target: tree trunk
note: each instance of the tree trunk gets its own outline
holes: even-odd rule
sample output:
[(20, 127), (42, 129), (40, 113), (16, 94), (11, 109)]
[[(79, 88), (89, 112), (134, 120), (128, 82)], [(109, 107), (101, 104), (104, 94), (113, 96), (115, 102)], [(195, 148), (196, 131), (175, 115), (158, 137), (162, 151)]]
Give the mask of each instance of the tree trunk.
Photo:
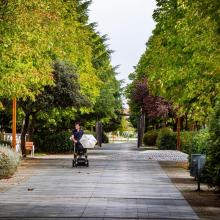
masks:
[(26, 157), (25, 141), (25, 138), (28, 131), (29, 123), (30, 114), (25, 114), (25, 118), (24, 118), (22, 127), (21, 136), (21, 144), (22, 156), (25, 157)]
[(138, 117), (137, 126), (138, 138), (137, 145), (138, 149), (141, 145), (141, 117)]
[(188, 127), (188, 114), (186, 112), (185, 117), (185, 129), (187, 132), (189, 128)]
[(102, 123), (101, 122), (97, 122), (96, 125), (96, 135), (97, 141), (99, 146), (102, 147), (102, 136), (103, 132)]
[(198, 121), (195, 122), (195, 126), (194, 130), (197, 131), (198, 131)]
[(141, 137), (141, 146), (143, 146), (143, 140), (145, 131), (146, 119), (145, 121), (146, 116), (145, 118), (145, 113), (142, 113), (142, 123), (141, 128), (142, 126)]
[(178, 119), (176, 118), (174, 119), (173, 120), (174, 127), (173, 129), (176, 133), (177, 129)]
[(180, 150), (180, 124), (181, 126), (180, 121), (180, 117), (178, 117), (177, 120), (177, 150), (181, 151)]
[(164, 122), (164, 127), (167, 127), (167, 119), (165, 117)]
[(180, 117), (180, 130), (182, 131), (184, 128), (184, 117)]
[(142, 146), (143, 144), (143, 139), (145, 128), (145, 114), (143, 113), (142, 112), (138, 120), (138, 127), (137, 125), (138, 129), (138, 142), (137, 144), (138, 148)]
[(30, 120), (30, 124), (28, 128), (28, 133), (29, 139), (27, 140), (32, 141), (33, 140), (34, 126), (35, 126), (36, 116), (34, 113), (32, 116), (31, 122)]

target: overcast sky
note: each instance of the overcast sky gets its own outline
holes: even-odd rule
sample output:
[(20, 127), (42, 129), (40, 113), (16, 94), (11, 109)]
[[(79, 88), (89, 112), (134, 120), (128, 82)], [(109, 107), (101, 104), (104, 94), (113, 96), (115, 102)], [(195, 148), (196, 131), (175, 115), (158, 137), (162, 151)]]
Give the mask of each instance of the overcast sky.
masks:
[(156, 6), (155, 0), (94, 0), (90, 8), (90, 22), (98, 22), (98, 31), (100, 31), (102, 35), (107, 34), (109, 38), (110, 49), (115, 51), (112, 55), (112, 62), (114, 66), (120, 65), (119, 71), (118, 79), (125, 79), (128, 83), (128, 77), (129, 73), (133, 72), (133, 68), (138, 62), (141, 56), (145, 50), (145, 44), (150, 36), (155, 26), (155, 24), (152, 18), (153, 11)]

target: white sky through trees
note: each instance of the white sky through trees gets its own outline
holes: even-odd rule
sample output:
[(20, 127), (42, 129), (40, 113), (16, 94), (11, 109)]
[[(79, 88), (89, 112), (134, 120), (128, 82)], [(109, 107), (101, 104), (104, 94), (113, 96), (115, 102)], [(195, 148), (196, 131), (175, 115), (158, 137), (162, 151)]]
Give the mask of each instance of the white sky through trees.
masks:
[(155, 26), (155, 24), (152, 18), (153, 11), (156, 7), (155, 0), (94, 0), (90, 8), (90, 22), (98, 22), (98, 30), (102, 35), (107, 34), (109, 39), (108, 43), (111, 50), (115, 50), (112, 56), (112, 61), (113, 65), (120, 65), (120, 67), (117, 71), (119, 72), (118, 79), (123, 79), (128, 83), (128, 77), (129, 73), (133, 72), (133, 67), (139, 62), (140, 56), (144, 53), (145, 49), (145, 44), (150, 36)]

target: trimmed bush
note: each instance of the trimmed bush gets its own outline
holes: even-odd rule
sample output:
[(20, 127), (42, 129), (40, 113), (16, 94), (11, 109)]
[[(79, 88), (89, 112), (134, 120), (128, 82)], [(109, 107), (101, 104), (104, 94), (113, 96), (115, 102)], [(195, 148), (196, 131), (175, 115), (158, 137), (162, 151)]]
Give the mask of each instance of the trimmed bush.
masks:
[(51, 153), (59, 153), (70, 152), (73, 148), (73, 144), (71, 140), (70, 141), (71, 132), (65, 131), (55, 134), (52, 134), (44, 137), (38, 136), (34, 136), (33, 140), (37, 148), (37, 151)]
[(158, 131), (156, 130), (150, 130), (152, 131), (147, 131), (144, 135), (143, 140), (144, 144), (148, 146), (154, 146), (156, 145), (156, 141), (158, 136)]
[[(45, 135), (34, 135), (33, 137), (33, 141), (36, 147), (36, 152), (55, 153), (64, 153), (69, 152), (73, 150), (73, 143), (70, 139), (70, 137), (72, 133), (71, 131), (63, 131), (56, 134)], [(106, 134), (104, 132), (102, 138), (103, 143), (108, 143), (108, 138)], [(87, 134), (93, 134), (95, 137), (95, 133), (87, 130), (85, 130), (84, 133)]]
[(159, 130), (158, 136), (156, 142), (156, 146), (157, 144), (158, 149), (163, 150), (175, 150), (176, 148), (176, 134), (169, 128), (163, 128)]
[[(205, 154), (206, 152), (209, 135), (208, 129), (203, 129), (198, 132), (188, 131), (183, 131), (180, 133), (181, 145), (181, 151), (190, 155), (193, 154), (198, 153)], [(171, 149), (175, 150), (176, 149), (177, 137), (177, 132), (173, 132), (170, 128), (164, 128), (159, 131), (159, 132), (157, 140), (157, 145), (159, 149)]]
[(96, 136), (96, 132), (88, 130), (84, 130), (84, 134), (91, 134), (95, 137)]
[(194, 147), (193, 149), (193, 153), (196, 153), (207, 154), (208, 145), (210, 137), (210, 134), (208, 129), (204, 129), (200, 130), (194, 137), (193, 140)]
[(15, 152), (9, 147), (0, 146), (0, 178), (8, 177), (12, 176), (17, 169), (18, 165), (20, 164), (20, 160), (21, 158), (19, 154)]
[[(203, 129), (198, 132), (194, 132), (188, 131), (181, 132), (181, 150), (186, 153), (190, 155), (193, 154), (206, 154), (207, 150), (208, 143), (210, 135), (209, 134), (208, 129)], [(188, 158), (191, 159), (191, 157)]]
[[(193, 153), (196, 153), (196, 147), (194, 143), (194, 138), (196, 134), (196, 132), (188, 131), (183, 131), (180, 133), (181, 147), (181, 151), (190, 155)], [(175, 133), (177, 137), (177, 132), (175, 132)]]

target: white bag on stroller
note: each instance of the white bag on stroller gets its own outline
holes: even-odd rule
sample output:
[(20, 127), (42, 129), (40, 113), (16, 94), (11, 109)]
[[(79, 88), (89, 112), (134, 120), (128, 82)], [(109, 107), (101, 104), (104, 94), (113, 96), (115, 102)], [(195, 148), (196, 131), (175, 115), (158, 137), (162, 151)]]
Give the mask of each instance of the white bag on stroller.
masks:
[(84, 148), (88, 149), (89, 148), (94, 148), (97, 142), (96, 138), (92, 135), (90, 134), (83, 134), (82, 139), (81, 137), (80, 142)]

